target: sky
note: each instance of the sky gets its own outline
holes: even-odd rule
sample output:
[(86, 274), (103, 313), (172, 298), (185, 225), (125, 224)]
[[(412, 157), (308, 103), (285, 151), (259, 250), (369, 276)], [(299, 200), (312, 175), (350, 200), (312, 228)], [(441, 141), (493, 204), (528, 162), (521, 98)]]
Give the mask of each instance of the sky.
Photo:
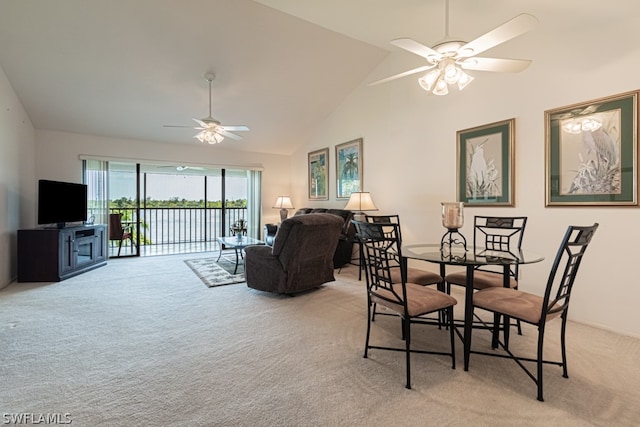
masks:
[[(157, 200), (167, 200), (173, 198), (192, 200), (199, 200), (204, 199), (204, 177), (192, 175), (152, 174), (147, 173), (147, 192), (146, 197)], [(110, 174), (110, 199), (135, 198), (135, 173), (129, 172), (112, 172)], [(246, 176), (240, 177), (228, 176), (226, 180), (226, 197), (228, 200), (247, 199), (247, 180)], [(217, 201), (221, 199), (221, 176), (213, 176), (208, 178), (209, 201)]]

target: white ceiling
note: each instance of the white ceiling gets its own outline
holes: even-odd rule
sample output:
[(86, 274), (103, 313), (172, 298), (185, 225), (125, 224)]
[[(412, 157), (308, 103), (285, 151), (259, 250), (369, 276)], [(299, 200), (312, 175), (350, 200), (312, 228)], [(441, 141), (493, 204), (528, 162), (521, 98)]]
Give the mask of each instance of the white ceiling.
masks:
[[(431, 46), (444, 37), (444, 0), (118, 0), (98, 1), (76, 0), (0, 0), (0, 64), (37, 129), (197, 145), (192, 129), (167, 128), (162, 125), (193, 125), (191, 117), (202, 118), (208, 115), (208, 86), (203, 74), (214, 71), (212, 115), (224, 124), (250, 126), (242, 141), (223, 141), (226, 148), (284, 154), (292, 153), (353, 90), (368, 81), (386, 76), (375, 69), (391, 51), (403, 61), (392, 73), (404, 71), (407, 63), (420, 67), (424, 60), (389, 45), (391, 39), (408, 36)], [(536, 53), (525, 50), (532, 46), (563, 51), (568, 47), (552, 44), (556, 38), (591, 37), (601, 31), (637, 34), (635, 19), (624, 12), (636, 0), (617, 0), (615, 8), (607, 9), (601, 0), (450, 0), (450, 33), (469, 41), (524, 11), (533, 14), (541, 21), (540, 28), (487, 52), (493, 56), (535, 59)]]

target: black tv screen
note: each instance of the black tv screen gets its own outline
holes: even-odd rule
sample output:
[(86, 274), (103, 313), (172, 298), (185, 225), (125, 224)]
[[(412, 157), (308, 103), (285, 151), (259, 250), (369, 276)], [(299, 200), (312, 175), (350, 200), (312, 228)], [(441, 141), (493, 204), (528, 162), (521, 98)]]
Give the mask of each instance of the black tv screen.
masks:
[(54, 224), (59, 228), (65, 227), (65, 223), (83, 221), (87, 220), (87, 186), (83, 184), (65, 182), (48, 180), (39, 180), (38, 201), (38, 224), (45, 225), (50, 224)]

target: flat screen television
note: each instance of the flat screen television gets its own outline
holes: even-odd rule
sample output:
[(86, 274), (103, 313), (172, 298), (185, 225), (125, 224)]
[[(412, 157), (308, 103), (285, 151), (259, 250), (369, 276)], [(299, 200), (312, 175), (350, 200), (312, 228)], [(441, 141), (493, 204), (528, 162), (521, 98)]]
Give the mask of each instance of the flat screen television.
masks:
[(38, 193), (38, 224), (43, 225), (54, 225), (58, 228), (64, 228), (67, 223), (83, 221), (87, 220), (87, 186), (84, 184), (47, 180), (39, 180)]

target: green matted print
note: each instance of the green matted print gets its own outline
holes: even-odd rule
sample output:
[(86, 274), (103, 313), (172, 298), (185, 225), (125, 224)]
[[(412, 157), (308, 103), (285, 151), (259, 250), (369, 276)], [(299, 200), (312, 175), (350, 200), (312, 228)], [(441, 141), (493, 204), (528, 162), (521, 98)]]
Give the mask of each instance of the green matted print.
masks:
[(457, 132), (457, 199), (466, 205), (481, 206), (514, 206), (514, 138), (515, 118), (463, 130)]
[(637, 205), (637, 147), (638, 91), (620, 94), (560, 108), (545, 111), (545, 175), (546, 185), (545, 200), (546, 206), (617, 205)]
[(328, 200), (328, 195), (329, 153), (329, 148), (325, 148), (308, 153), (308, 200)]
[(337, 199), (348, 199), (352, 192), (361, 192), (363, 187), (363, 178), (362, 157), (363, 139), (360, 138), (341, 144), (335, 146), (336, 166), (336, 195)]

